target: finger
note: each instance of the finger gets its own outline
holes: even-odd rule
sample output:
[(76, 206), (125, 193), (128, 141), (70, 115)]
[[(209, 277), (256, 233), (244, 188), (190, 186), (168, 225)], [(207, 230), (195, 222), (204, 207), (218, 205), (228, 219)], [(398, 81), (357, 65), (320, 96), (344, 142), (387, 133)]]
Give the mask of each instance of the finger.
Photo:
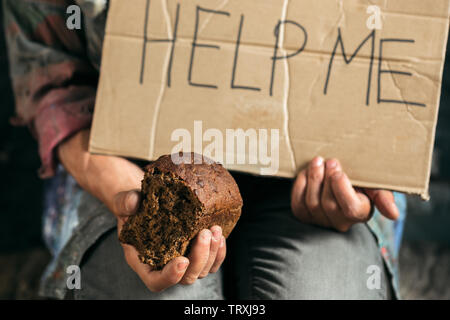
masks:
[(373, 202), (382, 215), (390, 219), (394, 220), (398, 219), (399, 215), (399, 211), (397, 206), (395, 200), (393, 193), (387, 190), (373, 189), (369, 189), (367, 188), (363, 190)]
[(306, 174), (306, 170), (302, 170), (297, 176), (292, 188), (291, 195), (291, 208), (295, 217), (297, 217), (301, 222), (307, 223), (311, 221), (311, 217), (305, 203), (306, 187), (307, 181)]
[(311, 162), (308, 168), (307, 179), (305, 202), (308, 209), (312, 216), (312, 220), (316, 223), (322, 226), (330, 226), (330, 222), (327, 217), (324, 213), (321, 204), (321, 195), (323, 187), (324, 171), (325, 171), (323, 158), (319, 157), (315, 157)]
[(334, 159), (328, 159), (325, 164), (325, 174), (322, 195), (321, 199), (322, 207), (324, 210), (326, 215), (330, 218), (338, 213), (340, 209), (331, 187), (331, 177), (337, 172), (341, 170), (340, 164), (339, 164), (338, 160)]
[(210, 273), (214, 273), (218, 271), (224, 260), (226, 255), (226, 240), (224, 236), (223, 235), (219, 246), (219, 248), (216, 257), (216, 258), (210, 270)]
[(190, 264), (186, 272), (181, 281), (182, 284), (193, 284), (197, 279), (199, 275), (204, 268), (209, 258), (211, 238), (212, 236), (211, 231), (207, 229), (203, 229), (198, 235), (194, 241), (188, 259), (189, 257)]
[(116, 216), (124, 218), (136, 212), (139, 206), (141, 196), (139, 190), (132, 190), (130, 191), (125, 191), (117, 193), (114, 198), (114, 209)]
[(332, 189), (331, 184), (331, 180), (333, 175), (338, 172), (342, 170), (340, 165), (337, 159), (328, 159), (325, 164), (325, 173), (324, 184), (321, 201), (323, 209), (325, 214), (328, 218), (332, 227), (340, 232), (347, 232), (354, 223), (354, 222), (346, 217), (343, 213), (337, 201)]
[(370, 217), (371, 205), (369, 199), (365, 195), (356, 193), (350, 181), (345, 173), (341, 171), (334, 173), (331, 179), (331, 183), (332, 189), (340, 208), (341, 208), (343, 214), (349, 219), (356, 222), (363, 222), (367, 221)]
[(123, 245), (126, 261), (137, 274), (149, 290), (155, 292), (160, 292), (180, 282), (185, 273), (186, 270), (189, 265), (189, 260), (184, 257), (179, 257), (172, 259), (161, 271), (152, 271), (150, 266), (142, 263), (141, 262), (138, 257), (138, 253), (134, 247), (127, 245)]
[(216, 259), (217, 254), (222, 238), (222, 230), (220, 226), (214, 226), (210, 229), (212, 234), (211, 240), (209, 257), (207, 262), (204, 267), (199, 276), (200, 279), (205, 277), (209, 274), (210, 270)]

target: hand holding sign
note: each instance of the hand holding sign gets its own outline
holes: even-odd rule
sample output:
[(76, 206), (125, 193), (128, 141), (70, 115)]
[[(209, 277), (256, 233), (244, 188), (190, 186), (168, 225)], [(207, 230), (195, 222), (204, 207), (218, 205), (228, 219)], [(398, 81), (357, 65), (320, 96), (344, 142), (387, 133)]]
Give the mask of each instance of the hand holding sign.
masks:
[(293, 186), (291, 197), (291, 205), (293, 213), (302, 223), (312, 224), (335, 229), (341, 232), (346, 232), (354, 224), (368, 221), (372, 217), (373, 209), (371, 202), (373, 202), (384, 216), (393, 220), (397, 219), (399, 215), (398, 209), (395, 204), (393, 194), (387, 190), (364, 189), (354, 189), (347, 176), (343, 171), (339, 162), (334, 159), (329, 159), (325, 164), (321, 157), (316, 157), (309, 165), (307, 169), (303, 170), (299, 173)]

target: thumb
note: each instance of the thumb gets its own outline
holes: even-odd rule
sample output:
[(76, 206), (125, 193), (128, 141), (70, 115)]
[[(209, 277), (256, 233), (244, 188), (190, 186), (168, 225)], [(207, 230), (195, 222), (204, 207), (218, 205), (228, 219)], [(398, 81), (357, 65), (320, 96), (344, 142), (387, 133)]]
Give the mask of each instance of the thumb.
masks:
[(114, 211), (115, 215), (119, 218), (125, 218), (135, 213), (139, 207), (141, 196), (139, 190), (133, 190), (129, 191), (125, 191), (117, 193), (114, 198)]
[(393, 193), (387, 190), (371, 189), (365, 188), (364, 190), (367, 195), (373, 202), (382, 215), (383, 215), (387, 218), (392, 220), (396, 220), (399, 216), (399, 211), (395, 202)]

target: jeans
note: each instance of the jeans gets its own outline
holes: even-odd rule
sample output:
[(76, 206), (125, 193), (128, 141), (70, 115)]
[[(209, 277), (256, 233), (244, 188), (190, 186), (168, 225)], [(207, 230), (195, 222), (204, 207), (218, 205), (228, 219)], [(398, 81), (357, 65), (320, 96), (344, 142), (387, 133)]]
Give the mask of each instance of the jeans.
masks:
[(366, 224), (355, 224), (347, 233), (340, 233), (336, 231), (302, 223), (295, 218), (290, 209), (290, 190), (292, 181), (285, 179), (257, 177), (235, 173), (234, 176), (239, 186), (244, 201), (244, 205), (241, 218), (227, 241), (227, 258), (217, 273), (198, 280), (192, 285), (177, 285), (158, 293), (150, 292), (126, 263), (115, 228), (104, 234), (84, 255), (81, 266), (81, 289), (69, 293), (76, 299), (223, 299), (227, 298), (244, 299), (392, 299), (392, 290), (389, 277), (374, 236)]

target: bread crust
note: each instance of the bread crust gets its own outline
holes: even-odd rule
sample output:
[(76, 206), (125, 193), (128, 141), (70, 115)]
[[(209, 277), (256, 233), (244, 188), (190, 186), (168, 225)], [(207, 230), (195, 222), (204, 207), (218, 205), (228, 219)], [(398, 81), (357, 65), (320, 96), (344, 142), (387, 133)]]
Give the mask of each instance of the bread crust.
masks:
[[(164, 155), (145, 167), (145, 172), (141, 190), (143, 201), (136, 215), (131, 216), (125, 223), (118, 239), (123, 243), (133, 245), (137, 250), (142, 262), (150, 265), (154, 270), (159, 270), (172, 259), (178, 256), (186, 254), (192, 239), (203, 229), (217, 225), (221, 226), (223, 235), (227, 238), (235, 226), (241, 214), (243, 202), (239, 189), (233, 177), (223, 166), (202, 155), (191, 153), (185, 154), (179, 153), (177, 158), (172, 155)], [(180, 156), (184, 156), (182, 162), (176, 161)]]

